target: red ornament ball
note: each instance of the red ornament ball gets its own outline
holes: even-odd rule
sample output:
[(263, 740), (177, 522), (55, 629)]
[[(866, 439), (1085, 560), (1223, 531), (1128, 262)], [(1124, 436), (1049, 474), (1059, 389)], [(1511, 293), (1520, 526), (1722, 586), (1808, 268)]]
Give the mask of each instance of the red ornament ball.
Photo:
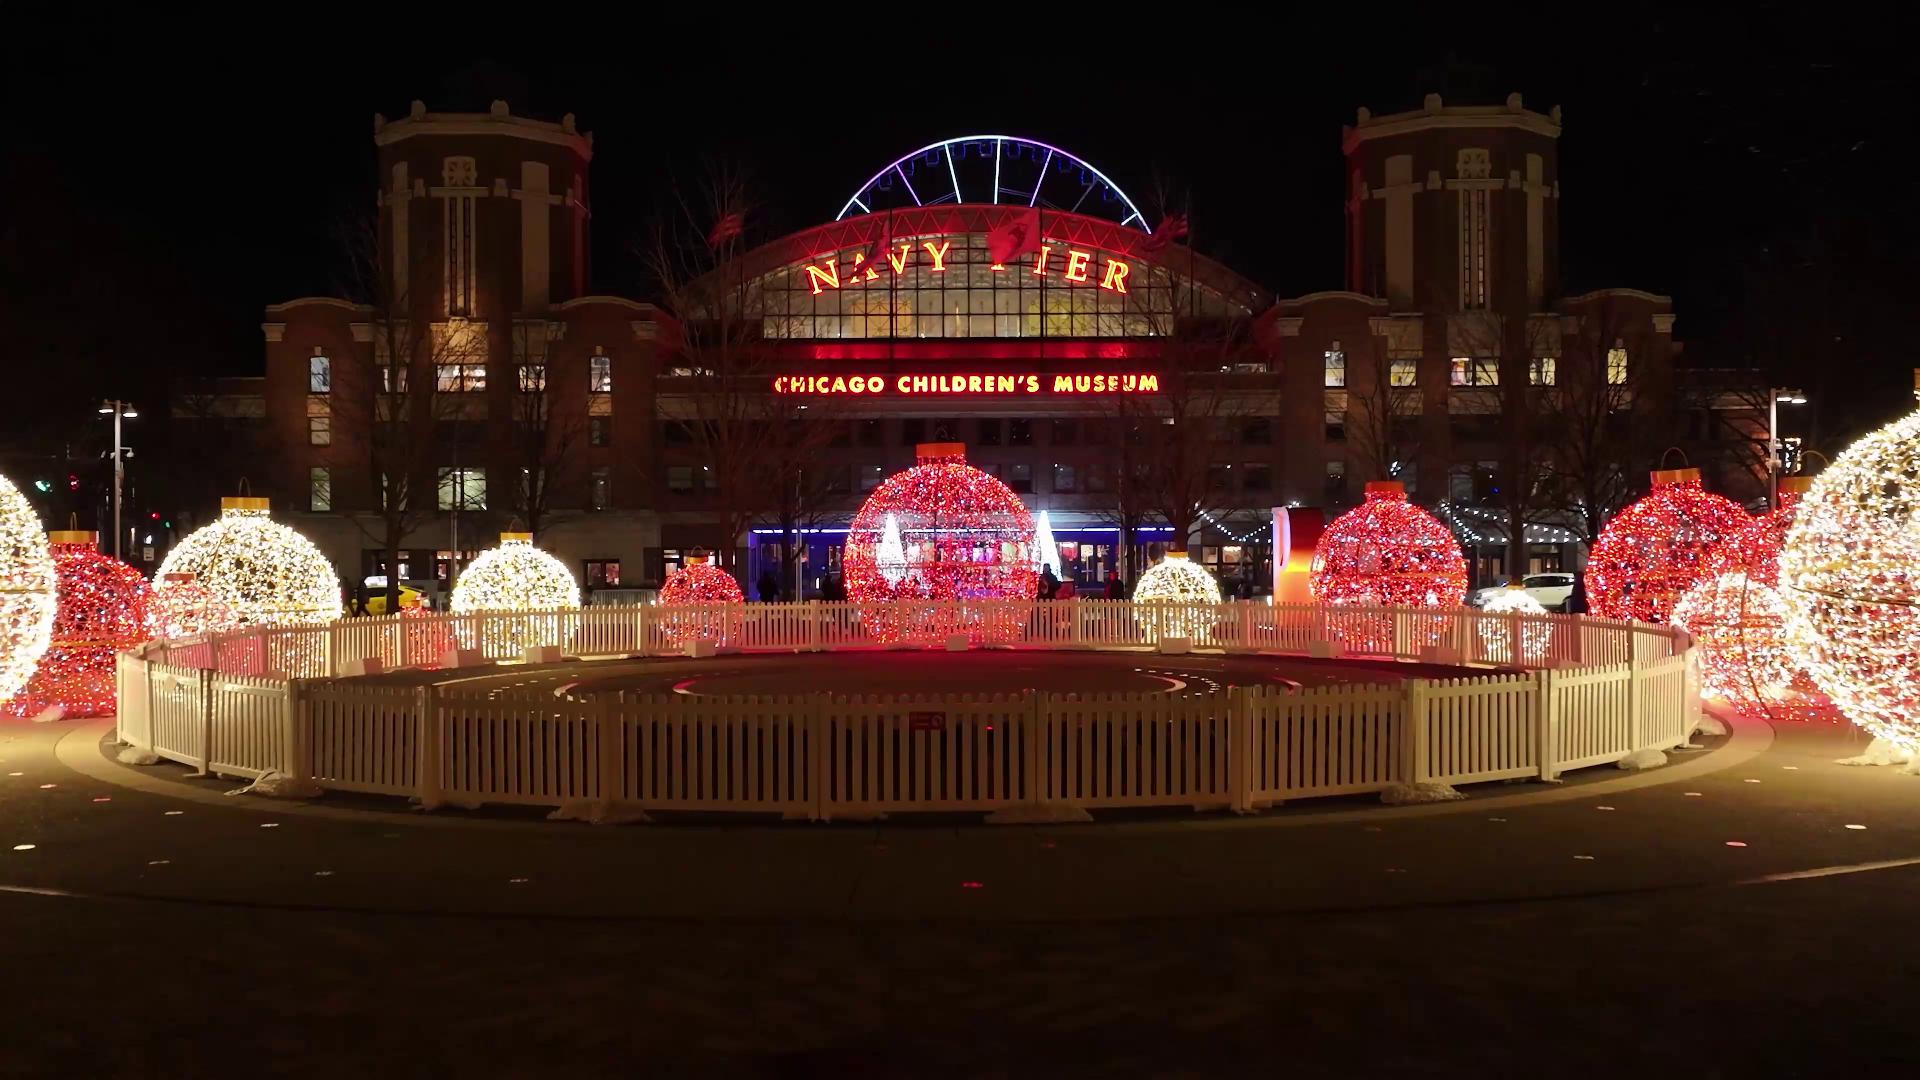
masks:
[(1403, 485), (1394, 481), (1367, 483), (1364, 503), (1331, 521), (1323, 533), (1315, 552), (1309, 583), (1314, 598), (1329, 604), (1429, 607), (1450, 607), (1462, 604), (1467, 588), (1467, 567), (1461, 550), (1450, 530), (1430, 513), (1408, 502)]
[(889, 477), (869, 496), (851, 522), (842, 560), (848, 598), (863, 603), (862, 620), (882, 642), (927, 638), (965, 631), (975, 642), (1017, 631), (1023, 617), (1016, 613), (944, 612), (909, 616), (910, 625), (901, 625), (896, 608), (881, 606), (900, 600), (1034, 599), (1039, 588), (1034, 556), (1035, 526), (1031, 513), (1006, 483), (965, 463), (963, 445), (944, 443), (918, 446), (918, 465)]
[(1754, 519), (1733, 501), (1704, 491), (1696, 468), (1654, 471), (1652, 491), (1613, 518), (1595, 542), (1588, 557), (1585, 580), (1591, 613), (1600, 617), (1666, 623), (1682, 594), (1705, 576), (1707, 557), (1717, 545), (1749, 528)]
[(154, 636), (167, 639), (183, 638), (208, 633), (222, 633), (238, 628), (241, 619), (224, 598), (198, 581), (194, 574), (176, 573), (165, 575), (155, 583), (150, 609)]
[(663, 605), (710, 603), (744, 603), (743, 593), (732, 575), (700, 557), (694, 557), (668, 577), (658, 595), (658, 602)]
[(152, 639), (151, 586), (136, 569), (97, 550), (97, 534), (81, 531), (49, 532), (50, 553), (55, 566), (57, 605), (51, 645), (24, 689), (5, 706), (15, 716), (37, 715), (50, 707), (59, 707), (66, 716), (110, 715), (116, 707), (115, 654)]

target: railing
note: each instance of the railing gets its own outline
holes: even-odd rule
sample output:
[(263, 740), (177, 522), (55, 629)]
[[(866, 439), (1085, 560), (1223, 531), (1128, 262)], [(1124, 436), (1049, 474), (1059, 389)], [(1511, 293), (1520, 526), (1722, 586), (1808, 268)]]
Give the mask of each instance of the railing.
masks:
[(1153, 647), (1177, 629), (1192, 647), (1271, 653), (1339, 652), (1504, 668), (1481, 676), (1314, 688), (1235, 687), (1207, 696), (1157, 693), (699, 696), (640, 693), (576, 700), (529, 692), (407, 686), (328, 676), (355, 659), (421, 667), (557, 644), (574, 655), (666, 655), (700, 639), (728, 649), (823, 651), (882, 647), (858, 604), (703, 605), (370, 618), (159, 643), (119, 659), (120, 740), (205, 771), (252, 778), (276, 771), (332, 789), (418, 797), (423, 804), (618, 802), (654, 809), (753, 811), (819, 819), (903, 812), (1168, 806), (1248, 810), (1290, 799), (1533, 777), (1617, 761), (1637, 751), (1683, 745), (1698, 718), (1698, 689), (1686, 635), (1671, 628), (1568, 616), (1259, 604), (1147, 605), (1103, 601), (890, 604), (888, 622), (916, 641), (980, 632), (1000, 646), (1061, 649)]

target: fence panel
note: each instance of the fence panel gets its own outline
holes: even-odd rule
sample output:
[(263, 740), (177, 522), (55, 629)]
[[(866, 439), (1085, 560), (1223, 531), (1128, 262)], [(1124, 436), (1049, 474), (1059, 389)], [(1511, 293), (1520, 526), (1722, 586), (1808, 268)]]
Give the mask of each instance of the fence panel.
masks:
[(436, 701), (441, 714), (440, 787), (451, 802), (497, 802), (554, 805), (566, 799), (600, 799), (601, 712), (609, 704), (551, 698), (515, 698), (462, 694), (442, 690)]
[(1630, 711), (1631, 673), (1629, 664), (1622, 663), (1555, 676), (1552, 685), (1557, 744), (1554, 751), (1555, 768), (1565, 771), (1614, 761), (1633, 750)]
[(1680, 654), (1642, 666), (1640, 683), (1641, 747), (1665, 749), (1685, 743), (1691, 731), (1690, 715), (1686, 705), (1687, 683), (1687, 656)]
[(814, 803), (812, 764), (812, 703), (806, 695), (697, 696), (673, 694), (622, 695), (613, 705), (617, 719), (617, 797), (649, 808), (777, 812), (791, 816), (811, 815)]
[(1228, 695), (1192, 695), (1124, 693), (1041, 694), (1043, 800), (1073, 803), (1083, 807), (1189, 805), (1199, 808), (1231, 805), (1233, 791), (1229, 757), (1232, 704)]
[(1428, 684), (1424, 722), (1427, 726), (1425, 778), (1444, 783), (1473, 783), (1533, 775), (1539, 770), (1538, 682), (1527, 674), (1435, 680)]
[(1398, 686), (1361, 685), (1318, 687), (1297, 692), (1266, 686), (1242, 690), (1248, 701), (1250, 796), (1255, 807), (1292, 798), (1337, 795), (1381, 790), (1401, 781), (1407, 773), (1401, 758), (1404, 694)]
[(160, 756), (198, 766), (204, 762), (206, 727), (206, 690), (207, 674), (201, 669), (153, 665), (150, 670), (151, 749)]
[(819, 702), (821, 809), (825, 816), (920, 810), (958, 811), (995, 809), (1029, 798), (1024, 781), (1026, 726), (1033, 721), (1033, 698), (1025, 693), (978, 695), (888, 695), (835, 697)]
[(119, 653), (116, 657), (116, 736), (120, 742), (137, 747), (151, 748), (153, 737), (149, 686), (148, 679), (149, 662), (132, 653)]
[(213, 674), (209, 680), (210, 726), (209, 769), (220, 773), (254, 778), (271, 771), (290, 772), (289, 740), (291, 731), (292, 685), (289, 680), (221, 674)]
[(301, 707), (307, 711), (306, 737), (312, 778), (328, 788), (381, 794), (410, 795), (418, 790), (419, 731), (418, 696), (414, 688), (343, 680), (317, 683), (307, 688)]

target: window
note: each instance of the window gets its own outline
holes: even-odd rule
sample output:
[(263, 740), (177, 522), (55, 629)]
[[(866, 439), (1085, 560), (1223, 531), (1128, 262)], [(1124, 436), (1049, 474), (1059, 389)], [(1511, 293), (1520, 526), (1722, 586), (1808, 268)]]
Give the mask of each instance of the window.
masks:
[(545, 391), (547, 382), (547, 371), (545, 363), (528, 363), (520, 366), (518, 370), (518, 389), (524, 393), (539, 393)]
[(1617, 340), (1607, 354), (1607, 383), (1615, 385), (1623, 385), (1628, 381), (1629, 360), (1628, 353), (1622, 342)]
[(404, 484), (395, 485), (391, 474), (381, 473), (381, 487), (382, 509), (391, 509), (397, 511), (405, 511), (408, 506), (408, 485)]
[(1075, 466), (1055, 463), (1052, 468), (1052, 492), (1062, 494), (1073, 493), (1077, 491), (1077, 476)]
[(1448, 499), (1455, 502), (1465, 502), (1472, 501), (1474, 497), (1474, 478), (1472, 466), (1464, 464), (1455, 464), (1449, 467), (1448, 480)]
[(309, 394), (326, 394), (331, 392), (331, 363), (330, 358), (319, 353), (316, 348), (316, 353), (309, 358)]
[(884, 421), (875, 419), (860, 420), (857, 426), (859, 446), (876, 447), (883, 445), (884, 429)]
[(403, 394), (407, 392), (408, 384), (408, 367), (384, 363), (381, 367), (382, 383), (382, 392), (390, 394)]
[(843, 448), (851, 446), (853, 440), (852, 423), (830, 422), (828, 445), (834, 448)]
[(902, 444), (911, 446), (926, 442), (926, 424), (924, 419), (914, 418), (902, 420)]
[(589, 444), (594, 447), (606, 447), (611, 445), (612, 439), (611, 427), (613, 418), (609, 416), (589, 416), (588, 425)]
[(482, 363), (452, 363), (437, 365), (436, 387), (441, 392), (475, 392), (484, 391), (486, 387), (486, 366)]
[(1014, 419), (1009, 421), (1009, 433), (1008, 444), (1015, 446), (1031, 446), (1033, 440), (1032, 421), (1028, 419)]
[(882, 465), (863, 465), (858, 467), (860, 480), (859, 487), (860, 491), (865, 492), (871, 491), (878, 487), (885, 480), (885, 471)]
[(443, 510), (486, 510), (486, 493), (485, 470), (481, 468), (449, 468), (440, 468), (438, 473), (437, 508)]
[(979, 445), (986, 446), (996, 446), (1001, 444), (1003, 421), (996, 419), (979, 419), (977, 427), (977, 440)]
[(1341, 388), (1346, 386), (1346, 359), (1338, 341), (1323, 353), (1324, 367), (1324, 383), (1325, 387)]
[(693, 467), (685, 465), (672, 465), (667, 468), (667, 486), (669, 491), (678, 494), (690, 494), (694, 491)]
[(1084, 489), (1091, 493), (1105, 493), (1111, 489), (1112, 466), (1106, 463), (1094, 463), (1086, 467), (1084, 471)]
[(666, 446), (687, 446), (692, 444), (692, 435), (689, 427), (685, 422), (671, 421), (664, 425), (663, 434), (663, 441)]
[(934, 442), (954, 442), (963, 440), (963, 429), (962, 422), (958, 419), (949, 418), (932, 421), (932, 433)]
[(589, 374), (589, 393), (606, 393), (612, 390), (611, 357), (603, 354), (596, 354), (589, 358), (590, 369)]
[(1416, 359), (1407, 358), (1390, 360), (1389, 373), (1389, 385), (1397, 387), (1412, 387), (1417, 385), (1418, 363)]
[(1232, 487), (1231, 465), (1214, 464), (1207, 466), (1206, 475), (1208, 490), (1216, 492), (1230, 491)]
[(829, 494), (834, 495), (848, 495), (852, 492), (851, 466), (834, 464), (825, 467), (826, 487)]
[(325, 395), (308, 395), (307, 406), (309, 445), (326, 446), (331, 445), (332, 438), (330, 402)]
[(1484, 358), (1453, 357), (1450, 362), (1449, 385), (1460, 386), (1493, 386), (1498, 384), (1498, 363), (1496, 359)]
[(1005, 467), (1003, 478), (1010, 488), (1017, 493), (1030, 493), (1032, 489), (1032, 481), (1031, 466), (1026, 464), (1013, 464)]
[(610, 478), (610, 466), (597, 466), (590, 471), (590, 508), (594, 510), (607, 510), (611, 505)]
[(620, 559), (587, 559), (584, 564), (584, 578), (588, 588), (617, 588), (621, 586), (620, 567)]
[(1550, 386), (1555, 384), (1557, 369), (1557, 358), (1549, 356), (1532, 358), (1529, 365), (1529, 382), (1533, 385), (1539, 385)]
[(1325, 394), (1324, 415), (1324, 431), (1325, 439), (1330, 442), (1340, 442), (1345, 440), (1345, 422), (1348, 404), (1347, 391), (1330, 391)]
[(312, 511), (323, 512), (331, 510), (331, 470), (326, 467), (312, 467), (309, 472), (309, 506)]
[(1242, 490), (1249, 492), (1269, 492), (1272, 487), (1271, 467), (1268, 463), (1250, 462), (1242, 464)]
[(1244, 421), (1241, 430), (1241, 440), (1244, 445), (1272, 445), (1272, 425), (1269, 417), (1253, 417)]
[(1086, 421), (1084, 425), (1084, 433), (1086, 444), (1090, 446), (1105, 446), (1111, 444), (1112, 428), (1108, 421), (1095, 419)]
[(1078, 442), (1078, 422), (1073, 419), (1065, 419), (1057, 418), (1052, 421), (1050, 439), (1053, 446), (1072, 446)]
[(1346, 463), (1340, 460), (1333, 460), (1325, 463), (1325, 496), (1329, 501), (1338, 502), (1345, 500), (1347, 496)]
[(1460, 308), (1465, 309), (1485, 309), (1488, 303), (1489, 249), (1489, 181), (1491, 174), (1490, 154), (1486, 149), (1461, 149), (1457, 155), (1460, 280)]

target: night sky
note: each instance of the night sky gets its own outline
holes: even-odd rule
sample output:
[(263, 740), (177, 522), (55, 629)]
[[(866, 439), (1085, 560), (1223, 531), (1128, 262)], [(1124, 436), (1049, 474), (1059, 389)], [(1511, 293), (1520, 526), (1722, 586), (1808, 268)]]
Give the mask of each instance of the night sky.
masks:
[[(1760, 367), (1815, 394), (1813, 443), (1829, 448), (1907, 408), (1909, 371), (1920, 359), (1906, 321), (1920, 238), (1906, 147), (1916, 87), (1910, 56), (1879, 51), (1911, 29), (1884, 26), (1825, 41), (1801, 7), (1679, 22), (1657, 10), (1605, 5), (1503, 37), (1387, 17), (1316, 24), (1303, 15), (1254, 27), (1219, 21), (1075, 31), (1019, 26), (1012, 12), (934, 34), (900, 21), (887, 44), (873, 12), (840, 27), (796, 30), (776, 45), (749, 40), (731, 18), (693, 26), (619, 23), (560, 9), (529, 9), (539, 26), (518, 31), (504, 14), (474, 14), (475, 38), (382, 17), (350, 33), (256, 28), (252, 43), (218, 47), (188, 19), (145, 25), (11, 21), (4, 51), (8, 128), (0, 158), (0, 343), (16, 392), (0, 397), (0, 450), (16, 455), (58, 444), (89, 428), (94, 398), (118, 390), (151, 407), (176, 375), (259, 372), (263, 304), (336, 289), (339, 225), (373, 197), (372, 113), (403, 116), (416, 96), (435, 111), (484, 110), (493, 97), (545, 119), (571, 110), (594, 136), (594, 291), (644, 296), (648, 286), (631, 251), (678, 184), (694, 185), (708, 161), (744, 166), (761, 209), (749, 224), (751, 241), (827, 220), (870, 173), (901, 153), (938, 138), (995, 130), (1056, 142), (1099, 166), (1143, 202), (1160, 175), (1190, 194), (1195, 245), (1285, 296), (1343, 285), (1340, 129), (1363, 103), (1378, 113), (1413, 107), (1429, 89), (1456, 103), (1496, 103), (1517, 89), (1531, 108), (1564, 107), (1562, 220), (1566, 292), (1621, 285), (1674, 294), (1689, 364)], [(329, 25), (352, 26), (350, 9), (328, 8)]]

